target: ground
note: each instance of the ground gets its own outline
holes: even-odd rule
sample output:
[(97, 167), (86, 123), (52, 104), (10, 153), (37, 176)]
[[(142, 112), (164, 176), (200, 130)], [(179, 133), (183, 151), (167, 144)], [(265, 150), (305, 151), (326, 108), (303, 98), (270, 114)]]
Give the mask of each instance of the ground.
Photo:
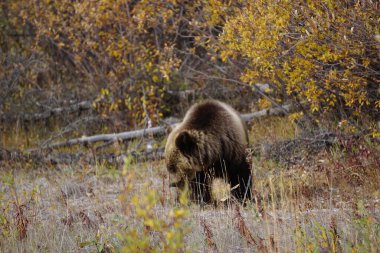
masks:
[[(75, 163), (54, 165), (23, 162), (1, 162), (0, 181), (0, 252), (147, 252), (157, 250), (161, 252), (323, 252), (380, 252), (380, 187), (379, 146), (367, 140), (354, 140), (351, 144), (347, 141), (329, 149), (324, 149), (312, 154), (304, 154), (295, 163), (287, 164), (258, 155), (251, 158), (254, 175), (255, 201), (244, 206), (231, 202), (217, 206), (200, 206), (187, 202), (185, 197), (178, 203), (174, 190), (170, 188), (163, 160), (159, 160), (136, 163), (127, 159), (124, 165)], [(252, 135), (261, 135), (256, 144), (264, 140), (270, 143), (294, 135), (294, 129), (274, 126), (284, 122), (272, 120), (272, 126), (266, 122), (261, 122), (262, 129), (257, 126), (250, 131)]]

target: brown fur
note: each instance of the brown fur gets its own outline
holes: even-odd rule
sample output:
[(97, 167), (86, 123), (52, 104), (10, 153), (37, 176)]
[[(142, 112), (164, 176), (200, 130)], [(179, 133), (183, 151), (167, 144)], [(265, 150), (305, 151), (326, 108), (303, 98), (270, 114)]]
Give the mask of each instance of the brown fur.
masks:
[(240, 199), (246, 197), (250, 198), (250, 183), (251, 175), (249, 165), (246, 160), (245, 153), (248, 143), (248, 137), (246, 128), (238, 113), (228, 105), (219, 101), (213, 100), (208, 100), (201, 103), (193, 105), (186, 114), (182, 123), (175, 127), (169, 135), (165, 149), (165, 157), (167, 168), (171, 176), (175, 181), (174, 186), (183, 187), (185, 181), (189, 183), (192, 196), (196, 201), (207, 202), (211, 201), (210, 187), (211, 183), (214, 178), (225, 178), (232, 188), (238, 184), (240, 186), (231, 194)]

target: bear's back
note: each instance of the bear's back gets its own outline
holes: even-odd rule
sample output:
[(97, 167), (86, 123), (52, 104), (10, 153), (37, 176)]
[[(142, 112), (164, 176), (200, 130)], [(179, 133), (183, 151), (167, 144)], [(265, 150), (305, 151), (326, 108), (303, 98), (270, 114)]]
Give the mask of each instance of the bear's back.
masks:
[(227, 135), (235, 135), (234, 138), (238, 138), (240, 142), (248, 144), (248, 136), (245, 124), (242, 120), (238, 113), (233, 108), (226, 104), (222, 102), (215, 100), (206, 100), (206, 101), (196, 104), (189, 109), (185, 116), (181, 126), (182, 129), (191, 129), (198, 130), (206, 132), (210, 132), (220, 136)]

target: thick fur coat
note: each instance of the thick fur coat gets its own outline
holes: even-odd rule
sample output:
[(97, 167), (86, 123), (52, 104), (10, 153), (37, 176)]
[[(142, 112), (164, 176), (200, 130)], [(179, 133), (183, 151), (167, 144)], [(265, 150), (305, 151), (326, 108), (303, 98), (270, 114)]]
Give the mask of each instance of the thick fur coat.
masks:
[(165, 149), (165, 157), (166, 165), (171, 177), (174, 181), (171, 185), (182, 188), (187, 181), (190, 188), (192, 198), (198, 202), (209, 202), (211, 199), (211, 190), (212, 180), (216, 178), (223, 178), (233, 187), (232, 195), (241, 200), (251, 197), (251, 174), (250, 167), (246, 159), (246, 155), (245, 151), (248, 145), (248, 134), (244, 123), (237, 112), (230, 106), (222, 102), (215, 100), (206, 100), (206, 101), (193, 105), (186, 114), (182, 122), (173, 129), (168, 137)]

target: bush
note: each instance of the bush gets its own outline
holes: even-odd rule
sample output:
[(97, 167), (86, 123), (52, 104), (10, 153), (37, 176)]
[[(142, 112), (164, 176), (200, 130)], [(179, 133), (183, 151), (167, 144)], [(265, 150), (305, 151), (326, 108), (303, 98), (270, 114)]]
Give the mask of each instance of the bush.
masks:
[(332, 1), (328, 0), (320, 1), (273, 1), (261, 0), (252, 2), (248, 1), (240, 11), (226, 22), (223, 33), (220, 38), (221, 44), (219, 48), (223, 60), (237, 59), (241, 62), (246, 62), (241, 78), (244, 82), (252, 84), (259, 82), (267, 82), (273, 87), (279, 101), (285, 101), (290, 98), (308, 106), (312, 113), (324, 113), (334, 111), (339, 118), (357, 119), (362, 120), (367, 117), (373, 121), (379, 120), (380, 94), (378, 82), (380, 75), (379, 49), (375, 37), (379, 32), (379, 26), (378, 7), (375, 1), (360, 2), (356, 1)]

